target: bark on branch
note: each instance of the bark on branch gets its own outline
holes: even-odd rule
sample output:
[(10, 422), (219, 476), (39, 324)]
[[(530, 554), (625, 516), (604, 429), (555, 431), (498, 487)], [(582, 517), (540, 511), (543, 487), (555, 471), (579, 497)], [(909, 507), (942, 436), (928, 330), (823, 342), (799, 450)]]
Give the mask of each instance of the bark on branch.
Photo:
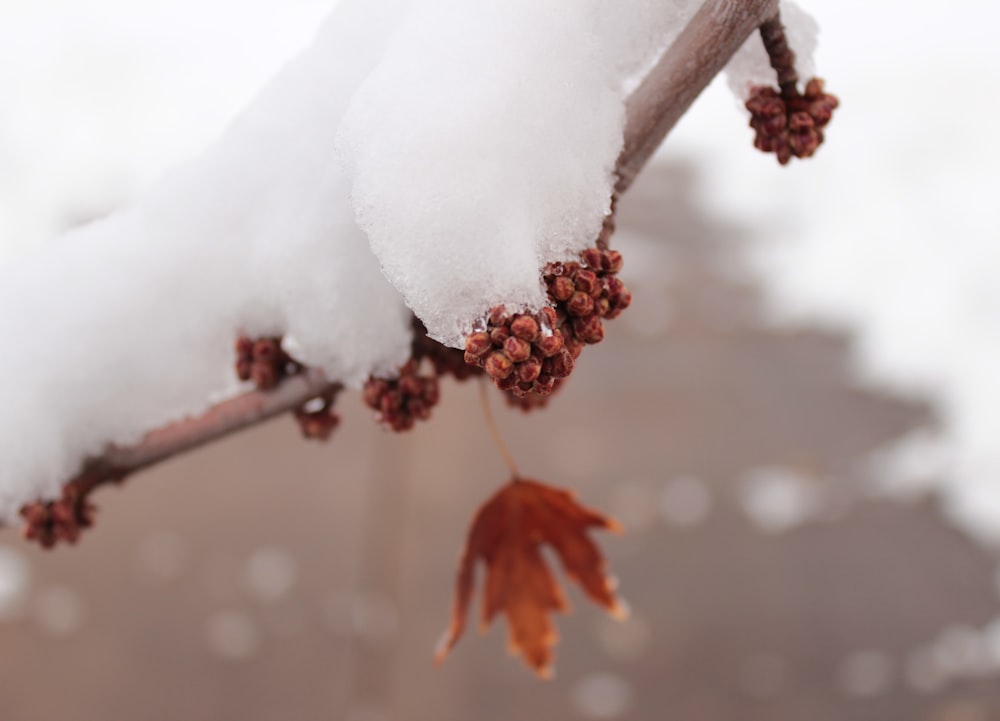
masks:
[(670, 131), (698, 96), (755, 30), (778, 11), (778, 0), (707, 0), (625, 104), (627, 117), (623, 150), (617, 162), (618, 183), (615, 190), (620, 194), (628, 188)]
[(251, 391), (215, 405), (200, 416), (179, 421), (148, 433), (139, 444), (131, 446), (110, 446), (100, 460), (109, 473), (128, 473), (148, 467), (179, 453), (190, 450), (297, 408), (307, 401), (338, 389), (340, 384), (329, 381), (321, 372), (314, 369), (306, 369), (302, 373), (286, 378), (276, 388), (266, 391)]
[[(679, 119), (754, 30), (777, 12), (778, 0), (707, 0), (673, 44), (627, 101), (627, 117), (623, 150), (617, 162), (617, 195), (626, 190)], [(340, 386), (315, 369), (284, 379), (277, 388), (266, 391), (252, 391), (214, 406), (201, 416), (182, 420), (149, 433), (134, 446), (110, 446), (102, 456), (89, 461), (78, 481), (85, 492), (102, 483), (118, 481), (129, 474), (299, 407), (308, 401), (336, 389)]]

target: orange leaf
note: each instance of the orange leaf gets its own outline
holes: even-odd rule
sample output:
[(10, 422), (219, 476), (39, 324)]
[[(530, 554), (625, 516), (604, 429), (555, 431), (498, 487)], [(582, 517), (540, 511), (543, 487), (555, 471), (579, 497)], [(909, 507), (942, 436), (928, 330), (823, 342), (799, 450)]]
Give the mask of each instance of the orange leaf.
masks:
[(551, 617), (551, 612), (568, 610), (568, 604), (559, 585), (541, 556), (541, 544), (548, 544), (554, 548), (568, 576), (581, 585), (587, 596), (618, 618), (627, 614), (624, 604), (615, 597), (613, 583), (606, 574), (605, 561), (599, 549), (586, 533), (592, 527), (620, 531), (616, 522), (577, 503), (571, 492), (530, 480), (515, 478), (482, 506), (474, 518), (459, 565), (452, 620), (435, 654), (436, 662), (442, 662), (462, 635), (474, 587), (474, 573), (477, 560), (482, 560), (488, 567), (483, 593), (481, 626), (484, 630), (501, 610), (506, 616), (509, 628), (509, 649), (544, 679), (552, 676), (553, 647), (559, 639)]

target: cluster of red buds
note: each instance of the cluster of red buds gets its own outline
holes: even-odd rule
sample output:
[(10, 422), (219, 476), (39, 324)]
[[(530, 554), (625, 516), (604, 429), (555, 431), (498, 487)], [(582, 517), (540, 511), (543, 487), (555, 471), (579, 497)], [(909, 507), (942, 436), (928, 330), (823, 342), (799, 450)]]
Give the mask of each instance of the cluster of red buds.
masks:
[(340, 385), (322, 396), (310, 400), (295, 410), (294, 417), (299, 426), (303, 436), (307, 439), (324, 441), (328, 440), (333, 432), (340, 425), (340, 417), (334, 410), (336, 396), (340, 389)]
[(582, 252), (579, 262), (558, 262), (549, 264), (542, 273), (551, 305), (537, 314), (508, 314), (501, 305), (491, 311), (485, 329), (473, 333), (466, 339), (465, 362), (483, 369), (501, 390), (509, 391), (516, 400), (514, 404), (526, 410), (545, 404), (541, 399), (552, 393), (560, 380), (569, 376), (584, 346), (601, 342), (605, 333), (603, 320), (617, 317), (631, 302), (631, 293), (616, 276), (623, 264), (620, 252), (594, 246)]
[(396, 432), (410, 430), (417, 420), (429, 419), (432, 407), (438, 403), (440, 395), (437, 375), (420, 375), (419, 371), (420, 361), (412, 358), (400, 370), (399, 376), (394, 379), (370, 378), (364, 385), (362, 397), (365, 404), (376, 412), (377, 420)]
[[(584, 251), (579, 262), (549, 264), (543, 273), (552, 305), (535, 314), (507, 314), (502, 306), (492, 310), (485, 330), (468, 336), (465, 351), (449, 348), (429, 338), (423, 325), (414, 318), (414, 338), (410, 358), (394, 379), (370, 378), (364, 385), (362, 397), (365, 404), (376, 412), (377, 421), (395, 431), (411, 430), (418, 420), (427, 420), (440, 397), (439, 378), (448, 374), (461, 381), (486, 372), (513, 403), (526, 411), (544, 405), (546, 399), (572, 371), (584, 345), (598, 342), (604, 338), (603, 319), (616, 317), (631, 302), (631, 294), (615, 276), (623, 263), (619, 252), (597, 247)], [(259, 390), (273, 389), (281, 380), (301, 372), (303, 367), (283, 350), (281, 337), (252, 338), (240, 335), (236, 343), (236, 373), (241, 380), (252, 380)], [(298, 407), (294, 415), (304, 437), (326, 441), (341, 422), (333, 407), (339, 387)], [(420, 372), (429, 363), (432, 372)]]
[(751, 114), (750, 125), (756, 132), (754, 146), (763, 152), (774, 152), (780, 164), (787, 164), (792, 157), (804, 158), (812, 156), (824, 140), (823, 128), (829, 123), (838, 104), (838, 98), (824, 92), (822, 79), (814, 78), (807, 83), (804, 94), (792, 87), (791, 91), (780, 92), (774, 88), (762, 86), (754, 87), (745, 105)]
[(779, 13), (760, 26), (759, 31), (771, 65), (776, 73), (779, 89), (763, 86), (753, 87), (745, 106), (751, 114), (750, 125), (755, 131), (755, 147), (764, 152), (774, 152), (781, 165), (787, 164), (792, 157), (805, 158), (812, 156), (824, 140), (823, 128), (829, 123), (839, 102), (835, 96), (825, 93), (822, 79), (813, 78), (806, 84), (804, 94), (798, 90), (799, 79), (795, 64), (795, 55), (790, 47)]
[(238, 378), (243, 381), (251, 380), (259, 390), (266, 390), (273, 388), (284, 378), (301, 371), (301, 366), (288, 355), (281, 346), (281, 337), (267, 337), (255, 339), (242, 335), (237, 338), (235, 349), (237, 358), (235, 367)]
[[(450, 375), (460, 382), (482, 373), (479, 369), (466, 365), (462, 351), (447, 347), (429, 337), (423, 323), (414, 316), (411, 357), (401, 369), (397, 378), (391, 379), (369, 378), (363, 389), (362, 399), (367, 406), (376, 411), (376, 420), (395, 432), (411, 430), (418, 420), (427, 420), (440, 397), (439, 378)], [(426, 372), (427, 363), (431, 366), (431, 373)]]
[[(269, 390), (277, 386), (283, 379), (299, 374), (304, 368), (283, 349), (281, 337), (263, 337), (254, 339), (242, 334), (235, 343), (236, 361), (236, 373), (240, 380), (253, 382), (258, 390)], [(336, 396), (340, 390), (339, 386), (324, 394), (307, 402), (294, 411), (294, 417), (304, 437), (313, 440), (328, 440), (341, 421), (333, 408)]]
[(545, 397), (553, 391), (556, 380), (570, 375), (574, 366), (574, 356), (567, 350), (563, 332), (557, 327), (558, 317), (554, 308), (546, 307), (536, 315), (523, 313), (508, 314), (502, 305), (491, 310), (485, 330), (474, 332), (466, 339), (465, 361), (484, 370), (501, 390), (509, 391), (519, 397), (532, 393)]
[(560, 328), (566, 338), (568, 350), (577, 358), (584, 345), (597, 343), (604, 339), (603, 319), (614, 319), (631, 304), (631, 293), (616, 276), (623, 266), (621, 252), (594, 247), (585, 250), (581, 255), (582, 262), (554, 263), (547, 266), (544, 276), (549, 296), (555, 303)]
[(36, 541), (44, 548), (49, 549), (61, 540), (71, 544), (76, 543), (83, 529), (91, 527), (94, 521), (95, 508), (87, 499), (87, 494), (71, 482), (64, 486), (62, 498), (52, 501), (39, 501), (26, 505), (19, 512), (25, 522), (22, 531), (24, 539)]

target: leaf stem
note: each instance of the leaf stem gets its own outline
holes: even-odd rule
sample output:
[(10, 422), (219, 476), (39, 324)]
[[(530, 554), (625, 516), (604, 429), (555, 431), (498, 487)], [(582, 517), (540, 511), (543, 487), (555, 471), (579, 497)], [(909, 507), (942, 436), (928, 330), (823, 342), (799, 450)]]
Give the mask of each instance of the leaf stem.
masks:
[(500, 455), (511, 472), (514, 480), (520, 479), (520, 473), (518, 467), (501, 434), (493, 416), (488, 395), (488, 387), (486, 379), (480, 379), (480, 397), (483, 413), (487, 427), (498, 450)]

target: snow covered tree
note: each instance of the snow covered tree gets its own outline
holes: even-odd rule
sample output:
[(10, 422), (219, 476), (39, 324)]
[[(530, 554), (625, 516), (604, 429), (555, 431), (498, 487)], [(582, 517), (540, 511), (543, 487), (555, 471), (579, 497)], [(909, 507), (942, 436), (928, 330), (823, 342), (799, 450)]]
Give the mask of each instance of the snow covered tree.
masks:
[[(799, 88), (808, 66), (791, 52), (775, 0), (656, 0), (545, 2), (534, 0), (342, 0), (307, 52), (286, 67), (205, 155), (165, 176), (138, 204), (74, 231), (1, 271), (0, 328), (9, 344), (0, 376), (5, 407), (0, 419), (0, 519), (25, 518), (25, 534), (47, 546), (76, 537), (92, 520), (91, 491), (168, 457), (275, 415), (292, 411), (307, 438), (326, 439), (338, 424), (334, 406), (342, 391), (356, 389), (386, 427), (403, 431), (429, 416), (440, 395), (439, 377), (491, 379), (508, 401), (529, 411), (542, 406), (569, 376), (586, 345), (603, 340), (603, 324), (627, 308), (631, 295), (617, 276), (624, 259), (610, 247), (615, 203), (700, 91), (728, 62), (731, 84), (749, 109), (758, 147), (782, 162), (814, 153), (837, 102), (815, 78)], [(623, 614), (588, 528), (614, 528), (614, 522), (577, 504), (570, 494), (523, 478), (511, 461), (512, 481), (478, 513), (461, 566), (454, 619), (442, 655), (462, 632), (477, 559), (489, 565), (483, 620), (505, 611), (513, 644), (539, 674), (551, 669), (554, 633), (547, 613), (565, 607), (559, 588), (538, 553), (541, 544), (555, 546), (569, 573), (598, 604)], [(781, 7), (796, 49), (807, 61), (815, 32), (810, 19), (791, 4)]]

